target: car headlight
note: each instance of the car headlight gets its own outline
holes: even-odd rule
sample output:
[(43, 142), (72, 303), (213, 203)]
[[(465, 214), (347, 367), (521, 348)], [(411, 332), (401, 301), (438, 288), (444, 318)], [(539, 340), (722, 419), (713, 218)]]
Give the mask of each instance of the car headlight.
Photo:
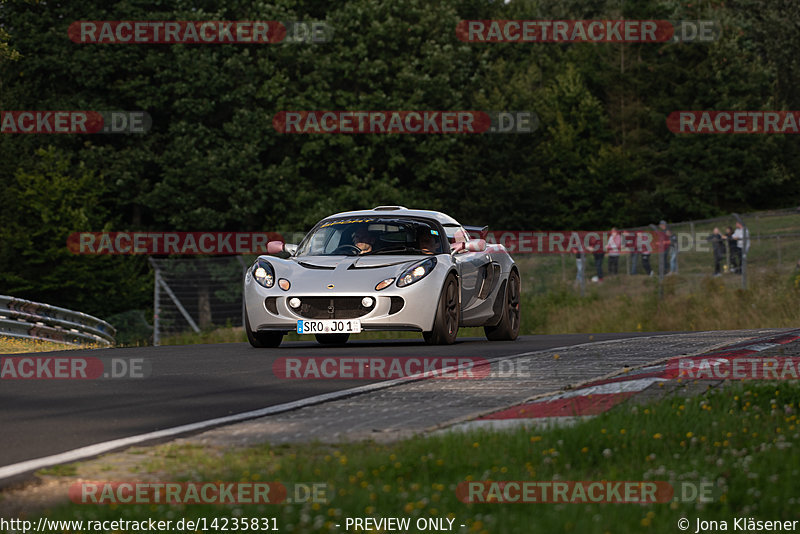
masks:
[(396, 284), (399, 287), (404, 287), (412, 284), (427, 276), (432, 271), (435, 266), (437, 261), (435, 257), (432, 257), (414, 265), (402, 273), (398, 278)]
[(272, 288), (275, 281), (275, 277), (273, 268), (266, 260), (258, 259), (253, 267), (253, 276), (257, 283), (266, 288)]

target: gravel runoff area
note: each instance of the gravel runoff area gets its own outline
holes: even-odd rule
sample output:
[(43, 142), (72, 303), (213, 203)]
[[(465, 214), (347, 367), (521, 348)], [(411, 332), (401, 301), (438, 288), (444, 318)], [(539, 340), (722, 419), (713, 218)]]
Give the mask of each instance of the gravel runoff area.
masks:
[[(546, 395), (575, 387), (582, 383), (618, 373), (626, 368), (636, 368), (679, 356), (700, 354), (723, 346), (790, 330), (786, 329), (761, 329), (744, 331), (695, 332), (598, 342), (564, 348), (532, 352), (491, 360), (491, 372), (488, 377), (477, 379), (454, 379), (432, 378), (420, 380), (295, 410), (214, 429), (192, 436), (178, 439), (175, 443), (226, 447), (315, 441), (331, 443), (369, 439), (382, 442), (395, 440), (445, 428)], [(663, 388), (664, 394), (674, 388)]]

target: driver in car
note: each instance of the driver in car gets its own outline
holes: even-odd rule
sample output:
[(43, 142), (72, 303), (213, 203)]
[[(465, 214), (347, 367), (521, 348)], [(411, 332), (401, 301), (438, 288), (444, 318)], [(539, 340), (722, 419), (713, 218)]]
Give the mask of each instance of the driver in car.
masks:
[(360, 249), (360, 254), (364, 254), (372, 251), (375, 243), (375, 237), (369, 233), (366, 227), (359, 227), (353, 234), (353, 244)]
[(439, 242), (434, 237), (431, 233), (427, 233), (423, 232), (419, 237), (419, 241), (420, 249), (427, 254), (437, 254), (440, 250)]

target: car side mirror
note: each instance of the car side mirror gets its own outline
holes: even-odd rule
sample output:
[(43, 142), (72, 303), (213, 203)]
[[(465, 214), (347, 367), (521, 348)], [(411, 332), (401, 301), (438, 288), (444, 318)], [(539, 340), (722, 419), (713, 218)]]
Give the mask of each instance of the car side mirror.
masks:
[(483, 239), (472, 239), (466, 242), (466, 250), (470, 252), (482, 252), (486, 250), (486, 241)]
[(278, 241), (269, 241), (267, 244), (267, 253), (270, 255), (274, 255), (279, 254), (284, 251), (285, 243)]
[(291, 255), (294, 255), (298, 248), (298, 245), (294, 244), (286, 244), (280, 241), (270, 241), (267, 245), (267, 253), (270, 255), (277, 255), (285, 252)]

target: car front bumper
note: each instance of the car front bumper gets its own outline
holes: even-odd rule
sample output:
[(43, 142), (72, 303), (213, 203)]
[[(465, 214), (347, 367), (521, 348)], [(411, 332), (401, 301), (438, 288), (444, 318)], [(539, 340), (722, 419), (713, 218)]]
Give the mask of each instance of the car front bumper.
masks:
[[(245, 301), (246, 311), (251, 328), (256, 331), (296, 331), (298, 319), (360, 319), (363, 331), (403, 331), (432, 331), (441, 289), (441, 283), (436, 276), (429, 276), (403, 289), (393, 285), (381, 291), (348, 292), (331, 290), (321, 291), (304, 291), (300, 288), (284, 291), (276, 287), (266, 289), (252, 279), (245, 283)], [(375, 303), (368, 309), (357, 304), (365, 297), (371, 297)], [(301, 307), (296, 309), (289, 306), (289, 300), (295, 297), (301, 300)]]

